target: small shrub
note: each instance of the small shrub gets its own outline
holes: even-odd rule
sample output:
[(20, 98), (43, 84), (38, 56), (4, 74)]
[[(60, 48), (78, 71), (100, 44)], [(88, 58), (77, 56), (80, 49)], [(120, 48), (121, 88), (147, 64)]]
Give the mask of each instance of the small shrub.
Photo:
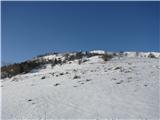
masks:
[(31, 99), (28, 100), (29, 102), (33, 100)]
[(60, 85), (61, 84), (57, 83), (55, 84), (53, 85), (56, 86)]
[(123, 83), (123, 80), (118, 81), (120, 82), (116, 82), (116, 84), (120, 84)]
[(117, 56), (117, 53), (113, 53), (113, 56)]
[(92, 80), (90, 79), (86, 79), (87, 82)]
[(76, 75), (72, 78), (74, 79), (78, 79), (82, 77)]
[(69, 74), (69, 72), (66, 72), (66, 74)]
[(122, 51), (120, 51), (119, 54), (120, 57), (123, 57), (124, 52)]
[(125, 53), (124, 56), (127, 56), (128, 54), (129, 53)]
[(55, 60), (52, 60), (51, 63), (51, 67), (52, 69), (55, 65)]
[(149, 85), (146, 84), (143, 86), (147, 87)]
[(113, 56), (106, 53), (102, 55), (102, 59), (105, 61), (107, 61), (111, 59), (112, 59)]
[(116, 67), (114, 70), (122, 69), (122, 67)]
[(83, 55), (83, 53), (81, 52), (77, 52), (75, 56), (75, 59), (82, 59)]
[(77, 72), (76, 68), (75, 70), (74, 68), (73, 72)]
[(44, 76), (42, 77), (41, 78), (41, 79), (45, 79), (47, 77)]
[(64, 75), (64, 73), (60, 73), (59, 75)]
[(78, 62), (79, 66), (82, 62), (82, 59), (79, 59)]
[(151, 52), (148, 56), (148, 58), (155, 58), (157, 57), (153, 54)]
[(112, 78), (112, 80), (118, 80), (116, 78)]
[(89, 52), (87, 51), (86, 50), (85, 55), (87, 58), (92, 57), (92, 54)]

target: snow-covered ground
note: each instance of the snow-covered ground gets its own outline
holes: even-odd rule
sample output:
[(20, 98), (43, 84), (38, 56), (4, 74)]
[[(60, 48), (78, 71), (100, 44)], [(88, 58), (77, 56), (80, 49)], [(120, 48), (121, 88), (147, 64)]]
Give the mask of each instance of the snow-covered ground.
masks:
[(139, 57), (123, 57), (119, 59), (115, 58), (109, 61), (105, 62), (97, 56), (92, 57), (86, 62), (79, 65), (77, 60), (72, 62), (61, 65), (57, 65), (51, 69), (51, 65), (46, 65), (46, 69), (40, 69), (31, 73), (19, 75), (9, 79), (10, 78), (3, 79), (1, 80), (2, 84), (2, 120), (9, 119), (45, 119), (43, 120), (50, 119), (145, 119), (149, 120), (152, 119), (159, 120), (159, 94), (160, 66), (159, 59)]

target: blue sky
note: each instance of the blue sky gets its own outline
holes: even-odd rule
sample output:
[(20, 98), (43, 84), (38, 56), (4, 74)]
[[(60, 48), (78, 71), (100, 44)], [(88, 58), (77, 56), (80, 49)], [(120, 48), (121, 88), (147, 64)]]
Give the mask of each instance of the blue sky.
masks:
[(133, 2), (108, 2), (110, 1), (102, 2), (57, 2), (53, 1), (47, 2), (12, 2), (7, 1), (2, 3), (2, 11), (1, 15), (2, 19), (2, 61), (9, 62), (18, 62), (26, 60), (31, 58), (37, 55), (49, 52), (77, 51), (84, 50), (102, 49), (110, 51), (159, 51), (158, 27), (160, 24), (158, 18), (160, 15), (160, 2), (139, 2), (141, 1)]

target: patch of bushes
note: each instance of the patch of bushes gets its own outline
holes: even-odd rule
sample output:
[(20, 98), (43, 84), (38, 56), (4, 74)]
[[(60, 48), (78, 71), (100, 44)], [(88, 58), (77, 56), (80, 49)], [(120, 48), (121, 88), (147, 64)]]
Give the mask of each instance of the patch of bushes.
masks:
[(10, 65), (1, 67), (1, 77), (2, 79), (7, 77), (11, 78), (11, 77), (21, 73), (27, 73), (36, 68), (41, 66), (43, 63), (44, 62), (39, 62), (36, 60), (32, 60), (34, 61), (26, 61), (21, 63), (17, 63)]

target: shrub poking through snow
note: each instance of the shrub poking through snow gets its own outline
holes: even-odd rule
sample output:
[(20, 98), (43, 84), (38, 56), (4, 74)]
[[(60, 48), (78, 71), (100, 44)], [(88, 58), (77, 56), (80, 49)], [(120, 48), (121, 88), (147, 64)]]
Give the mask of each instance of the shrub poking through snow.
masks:
[(82, 59), (79, 59), (78, 62), (79, 65), (81, 65), (82, 61)]
[(112, 80), (118, 80), (116, 78), (112, 78)]
[(53, 85), (56, 86), (60, 85), (61, 84), (57, 83), (55, 84)]
[(53, 75), (51, 76), (54, 76), (55, 73), (54, 72), (49, 74)]
[(76, 68), (75, 70), (74, 68), (73, 72), (77, 72)]
[(28, 99), (29, 102), (33, 100), (32, 99)]
[(69, 72), (66, 72), (66, 74), (69, 74)]
[(87, 82), (92, 80), (90, 79), (86, 79)]
[(122, 69), (122, 67), (116, 67), (114, 70)]
[(59, 75), (64, 75), (64, 73), (60, 73)]
[(151, 52), (148, 56), (148, 58), (155, 58), (157, 57), (153, 54)]
[(116, 84), (120, 84), (124, 81), (122, 80), (118, 81), (120, 82), (116, 82)]
[(146, 84), (143, 86), (147, 87), (149, 85)]
[(41, 78), (41, 79), (45, 79), (47, 77), (44, 76), (42, 77)]
[(102, 59), (105, 61), (107, 61), (113, 58), (113, 56), (106, 53), (102, 55)]
[(76, 75), (72, 78), (74, 79), (78, 79), (82, 77)]

